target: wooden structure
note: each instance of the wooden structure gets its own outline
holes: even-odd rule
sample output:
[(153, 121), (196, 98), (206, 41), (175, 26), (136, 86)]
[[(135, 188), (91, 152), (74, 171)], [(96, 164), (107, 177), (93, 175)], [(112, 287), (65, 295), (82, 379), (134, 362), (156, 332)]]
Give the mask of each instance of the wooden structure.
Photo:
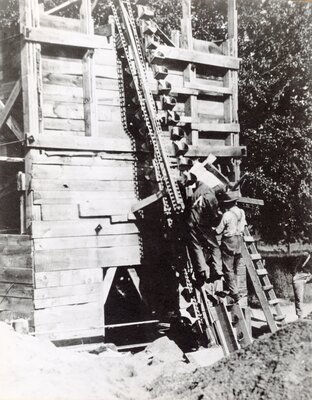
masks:
[[(148, 143), (140, 137), (140, 116), (136, 100), (130, 101), (131, 83), (125, 71), (121, 75), (120, 44), (114, 40), (114, 20), (95, 34), (90, 0), (80, 0), (80, 14), (75, 19), (52, 15), (63, 6), (47, 11), (34, 0), (20, 0), (20, 35), (4, 32), (0, 47), (1, 144), (0, 149), (0, 192), (2, 231), (7, 230), (0, 238), (1, 247), (0, 284), (0, 319), (28, 318), (34, 334), (54, 341), (90, 337), (106, 336), (105, 306), (111, 289), (119, 281), (129, 280), (141, 298), (138, 272), (144, 263), (156, 255), (145, 255), (144, 234), (137, 216), (132, 213), (134, 204), (154, 191), (147, 186), (151, 180), (152, 163)], [(147, 62), (147, 78), (155, 100), (172, 169), (178, 179), (182, 179), (183, 171), (196, 159), (204, 159), (211, 153), (218, 157), (216, 167), (233, 182), (238, 179), (240, 158), (246, 154), (246, 149), (239, 145), (239, 127), (237, 113), (237, 73), (239, 66), (237, 55), (237, 18), (234, 0), (228, 2), (228, 38), (220, 45), (192, 38), (190, 3), (184, 0), (181, 32), (175, 31), (169, 40), (152, 19), (153, 13), (148, 5), (138, 5), (138, 19)], [(246, 271), (243, 267), (238, 278), (242, 291), (246, 288)], [(143, 318), (138, 321), (133, 317), (129, 325), (154, 322)], [(132, 114), (139, 118), (136, 122), (130, 121)]]

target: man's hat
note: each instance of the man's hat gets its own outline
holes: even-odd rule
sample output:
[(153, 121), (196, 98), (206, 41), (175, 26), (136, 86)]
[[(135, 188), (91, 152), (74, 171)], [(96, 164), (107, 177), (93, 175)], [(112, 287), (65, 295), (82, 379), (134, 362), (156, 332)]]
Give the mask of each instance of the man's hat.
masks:
[(227, 203), (229, 203), (237, 201), (241, 196), (239, 189), (234, 191), (229, 191), (225, 192), (223, 196), (222, 197), (222, 202), (226, 204)]

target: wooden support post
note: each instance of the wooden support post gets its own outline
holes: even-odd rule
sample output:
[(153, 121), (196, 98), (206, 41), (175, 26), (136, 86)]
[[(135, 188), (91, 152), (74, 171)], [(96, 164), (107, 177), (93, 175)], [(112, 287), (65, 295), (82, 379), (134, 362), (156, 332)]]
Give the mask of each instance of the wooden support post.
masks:
[(181, 32), (178, 30), (172, 30), (171, 33), (171, 40), (175, 45), (176, 47), (180, 47), (180, 40)]
[(192, 28), (191, 21), (191, 0), (182, 0), (182, 9), (183, 17), (181, 20), (181, 47), (183, 48), (192, 50), (193, 48)]
[(103, 313), (104, 318), (103, 331), (103, 336), (105, 336), (105, 306), (109, 293), (111, 289), (114, 278), (116, 274), (117, 268), (118, 267), (113, 267), (106, 269), (106, 273), (104, 277), (103, 283), (102, 294), (101, 299), (102, 297)]
[(21, 234), (25, 234), (26, 230), (25, 225), (25, 196), (26, 184), (25, 175), (24, 173), (20, 171), (17, 175), (17, 190), (20, 194), (20, 232)]
[(140, 279), (135, 268), (128, 268), (127, 270), (132, 281), (136, 289), (138, 294), (139, 294), (140, 299), (145, 302), (142, 296), (139, 285), (140, 285)]
[[(88, 49), (85, 54), (82, 61), (83, 65), (83, 94), (84, 108), (85, 130), (86, 136), (98, 136), (97, 111), (96, 88), (95, 66), (94, 55), (94, 49)], [(82, 0), (80, 11), (81, 31), (89, 35), (94, 34), (94, 26), (91, 13), (92, 13), (91, 4), (91, 0)]]
[[(26, 42), (22, 37), (21, 48), (21, 77), (23, 101), (24, 134), (29, 135), (38, 136), (40, 129), (40, 103), (38, 91), (38, 74), (40, 71), (40, 61), (38, 58), (40, 55), (40, 44)], [(19, 4), (20, 18), (20, 30), (22, 34), (27, 28), (31, 27), (35, 28), (39, 26), (39, 9), (37, 0), (20, 0)], [(31, 226), (33, 210), (32, 191), (25, 193), (25, 229)], [(25, 169), (26, 181), (31, 179), (31, 170), (32, 166), (31, 153), (30, 149), (25, 156)]]

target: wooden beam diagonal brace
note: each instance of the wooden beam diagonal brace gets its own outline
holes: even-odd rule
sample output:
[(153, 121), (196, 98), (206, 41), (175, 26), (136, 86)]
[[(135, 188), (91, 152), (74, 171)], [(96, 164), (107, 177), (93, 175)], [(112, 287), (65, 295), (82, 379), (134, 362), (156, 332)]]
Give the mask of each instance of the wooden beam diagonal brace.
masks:
[(45, 14), (50, 15), (63, 9), (67, 7), (76, 2), (81, 1), (79, 0), (68, 0), (64, 2), (46, 11), (45, 10)]
[(134, 204), (131, 208), (131, 212), (133, 213), (137, 212), (159, 200), (164, 197), (165, 193), (165, 190), (161, 190), (156, 193), (149, 196), (141, 200)]
[(0, 130), (4, 124), (8, 119), (10, 115), (10, 113), (21, 90), (21, 81), (19, 78), (14, 85), (14, 86), (5, 104), (0, 104)]

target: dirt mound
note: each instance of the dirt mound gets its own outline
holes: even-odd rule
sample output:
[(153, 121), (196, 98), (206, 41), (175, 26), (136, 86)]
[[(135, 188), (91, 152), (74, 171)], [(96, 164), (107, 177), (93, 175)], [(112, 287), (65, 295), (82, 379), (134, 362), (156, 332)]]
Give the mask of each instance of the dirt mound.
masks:
[(150, 393), (153, 398), (165, 400), (173, 399), (198, 400), (202, 399), (217, 400), (245, 399), (251, 400), (268, 399), (277, 400), (308, 400), (312, 398), (311, 378), (312, 374), (312, 320), (302, 320), (288, 325), (274, 334), (264, 336), (256, 341), (251, 345), (222, 360), (210, 368), (199, 368), (192, 374), (177, 375), (173, 372), (171, 376), (159, 377), (149, 387)]

